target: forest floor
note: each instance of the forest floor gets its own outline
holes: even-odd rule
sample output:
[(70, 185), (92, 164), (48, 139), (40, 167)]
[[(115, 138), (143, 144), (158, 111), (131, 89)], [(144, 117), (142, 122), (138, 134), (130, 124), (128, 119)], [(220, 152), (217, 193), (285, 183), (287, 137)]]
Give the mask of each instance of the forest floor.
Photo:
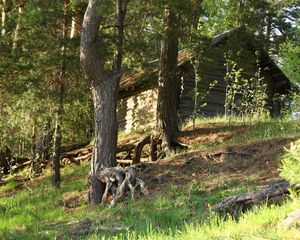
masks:
[[(225, 197), (258, 189), (279, 178), (280, 157), (292, 141), (300, 137), (299, 122), (283, 120), (269, 120), (249, 123), (245, 124), (240, 121), (233, 121), (229, 123), (221, 119), (214, 119), (209, 121), (198, 120), (195, 130), (190, 126), (184, 127), (179, 137), (180, 141), (190, 146), (189, 150), (170, 155), (165, 159), (154, 162), (144, 162), (145, 168), (139, 174), (146, 184), (150, 193), (149, 197), (137, 196), (136, 201), (126, 201), (113, 208), (102, 206), (91, 207), (87, 205), (87, 177), (89, 169), (89, 161), (85, 160), (79, 165), (65, 165), (62, 171), (62, 189), (55, 189), (51, 188), (50, 169), (45, 169), (44, 175), (32, 181), (26, 181), (25, 172), (10, 176), (6, 179), (6, 183), (0, 188), (0, 238), (7, 239), (80, 239), (300, 239), (300, 228), (284, 229), (278, 230), (277, 225), (292, 209), (300, 208), (299, 198), (287, 202), (280, 206), (262, 206), (247, 213), (237, 222), (232, 219), (225, 221), (221, 220), (211, 212), (211, 206)], [(140, 133), (120, 135), (120, 144), (140, 138)]]

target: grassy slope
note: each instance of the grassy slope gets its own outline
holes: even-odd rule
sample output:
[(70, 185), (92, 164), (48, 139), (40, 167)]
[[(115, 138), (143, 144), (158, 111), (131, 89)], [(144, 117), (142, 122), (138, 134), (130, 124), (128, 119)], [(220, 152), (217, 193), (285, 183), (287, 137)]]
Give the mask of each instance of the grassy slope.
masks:
[[(0, 188), (0, 238), (7, 239), (53, 239), (55, 235), (66, 238), (71, 236), (91, 239), (106, 238), (145, 239), (277, 239), (300, 239), (299, 230), (293, 229), (287, 230), (275, 228), (277, 222), (293, 209), (300, 208), (299, 200), (288, 202), (281, 206), (269, 208), (265, 206), (245, 214), (239, 222), (229, 220), (224, 222), (219, 220), (209, 212), (209, 206), (218, 201), (223, 197), (236, 193), (245, 192), (256, 187), (257, 174), (245, 175), (241, 182), (225, 177), (219, 180), (212, 172), (205, 182), (194, 180), (182, 185), (178, 185), (172, 182), (166, 183), (164, 187), (151, 191), (152, 195), (149, 199), (140, 199), (135, 202), (120, 203), (114, 208), (100, 207), (90, 207), (86, 205), (86, 200), (77, 197), (86, 194), (86, 177), (89, 170), (89, 163), (84, 163), (80, 167), (68, 166), (63, 169), (63, 183), (61, 189), (53, 189), (49, 178), (50, 172), (45, 173), (45, 177), (26, 184), (19, 191), (15, 180), (11, 180), (8, 184)], [(211, 148), (254, 140), (285, 137), (299, 137), (298, 123), (280, 120), (267, 120), (240, 128), (241, 123), (236, 120), (228, 127), (222, 119), (214, 119), (209, 122), (199, 122), (203, 126), (221, 126), (221, 133), (233, 134), (229, 139), (220, 141), (218, 137), (211, 141), (196, 144), (199, 139), (193, 143), (193, 149)], [(86, 222), (89, 218), (93, 227), (91, 232), (86, 235), (84, 219)], [(190, 141), (195, 135), (189, 134), (183, 138)], [(212, 185), (213, 191), (207, 191), (207, 184)], [(170, 161), (174, 161), (177, 156), (172, 156)]]

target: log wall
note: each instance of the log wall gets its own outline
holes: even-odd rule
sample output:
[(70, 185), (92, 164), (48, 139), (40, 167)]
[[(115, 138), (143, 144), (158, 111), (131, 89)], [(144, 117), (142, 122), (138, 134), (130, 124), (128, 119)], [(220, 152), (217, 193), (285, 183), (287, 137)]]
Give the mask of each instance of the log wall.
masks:
[[(223, 115), (225, 111), (224, 107), (226, 87), (224, 79), (226, 72), (224, 53), (232, 50), (231, 59), (238, 63), (237, 68), (243, 68), (243, 77), (249, 79), (255, 76), (255, 72), (257, 71), (256, 54), (246, 43), (243, 39), (236, 39), (232, 38), (230, 41), (226, 41), (226, 44), (222, 43), (217, 45), (210, 46), (203, 58), (201, 65), (201, 81), (198, 85), (198, 91), (204, 94), (208, 91), (208, 85), (217, 80), (217, 84), (210, 90), (204, 101), (206, 104), (198, 113), (198, 115), (209, 116)], [(155, 122), (155, 118), (157, 95), (157, 87), (150, 90), (144, 91), (136, 95), (119, 101), (118, 113), (119, 129), (127, 131), (136, 130), (153, 126)], [(195, 87), (195, 78), (193, 66), (187, 61), (179, 66), (179, 75), (182, 82), (179, 105), (179, 114), (181, 122), (187, 121), (192, 115), (194, 107), (194, 100), (192, 91)], [(268, 108), (276, 114), (279, 110), (273, 100), (274, 93), (278, 92), (276, 85), (278, 79), (274, 79), (272, 70), (262, 66), (262, 70), (261, 74), (265, 79), (267, 86), (267, 92), (268, 98), (267, 100)]]
[(134, 96), (128, 98), (122, 99), (118, 102), (118, 108), (117, 112), (118, 118), (118, 124), (119, 130), (124, 130), (128, 132), (132, 130), (142, 130), (154, 126), (156, 113), (157, 95), (157, 89), (150, 89), (152, 90), (147, 90), (140, 93)]

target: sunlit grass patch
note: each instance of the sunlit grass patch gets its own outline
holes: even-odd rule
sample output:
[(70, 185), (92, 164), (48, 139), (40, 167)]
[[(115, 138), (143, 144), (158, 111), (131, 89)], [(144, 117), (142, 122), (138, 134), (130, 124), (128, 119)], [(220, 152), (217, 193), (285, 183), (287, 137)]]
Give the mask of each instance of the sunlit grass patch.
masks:
[[(204, 135), (207, 140), (195, 139), (190, 141), (191, 149), (195, 149), (199, 150), (208, 149), (225, 146), (259, 140), (264, 140), (276, 138), (295, 138), (300, 137), (300, 120), (292, 120), (286, 117), (280, 118), (274, 118), (266, 117), (252, 120), (251, 122), (248, 121), (245, 123), (244, 119), (240, 117), (232, 117), (230, 124), (227, 118), (220, 116), (221, 117), (205, 118), (196, 118), (196, 129), (193, 131), (199, 131), (200, 136), (202, 128), (206, 133)], [(183, 126), (182, 131), (192, 131), (192, 124), (189, 122)], [(210, 128), (211, 134), (209, 131)]]

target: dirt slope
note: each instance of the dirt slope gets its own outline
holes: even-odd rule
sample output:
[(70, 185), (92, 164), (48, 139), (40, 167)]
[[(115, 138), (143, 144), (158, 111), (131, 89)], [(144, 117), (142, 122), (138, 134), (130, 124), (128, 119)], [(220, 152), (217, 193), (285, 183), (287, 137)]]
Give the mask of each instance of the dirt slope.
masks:
[(206, 185), (213, 184), (216, 179), (225, 177), (226, 179), (231, 180), (243, 181), (248, 176), (255, 176), (252, 181), (256, 181), (258, 185), (264, 185), (269, 181), (279, 177), (278, 167), (280, 164), (279, 156), (283, 153), (284, 148), (288, 146), (292, 139), (276, 139), (272, 140), (269, 140), (253, 142), (244, 144), (204, 151), (199, 151), (181, 154), (173, 160), (169, 161), (161, 160), (155, 163), (149, 163), (148, 172), (146, 173), (141, 173), (142, 177), (150, 188), (150, 190), (156, 190), (167, 182), (173, 183), (177, 185), (183, 185), (196, 180), (208, 184)]

